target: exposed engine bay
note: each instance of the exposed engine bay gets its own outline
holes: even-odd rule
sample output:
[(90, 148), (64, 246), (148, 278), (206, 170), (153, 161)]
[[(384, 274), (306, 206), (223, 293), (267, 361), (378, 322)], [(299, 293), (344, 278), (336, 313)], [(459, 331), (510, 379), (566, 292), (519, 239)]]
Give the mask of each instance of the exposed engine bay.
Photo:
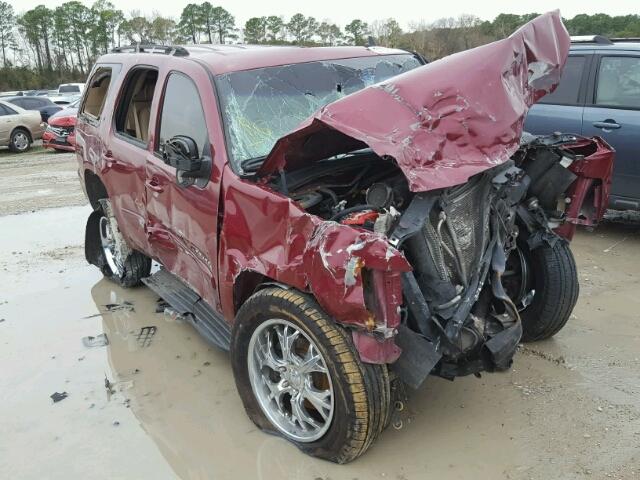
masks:
[[(366, 149), (325, 159), (273, 178), (272, 187), (289, 196), (308, 212), (325, 219), (384, 235), (392, 246), (402, 251), (414, 270), (403, 274), (403, 299), (397, 344), (419, 356), (421, 367), (416, 371), (415, 362), (403, 372), (403, 356), (398, 362), (399, 375), (410, 385), (418, 386), (430, 372), (446, 378), (508, 368), (522, 335), (520, 313), (530, 302), (536, 291), (527, 288), (523, 278), (503, 279), (509, 258), (516, 251), (519, 238), (533, 248), (543, 243), (566, 242), (555, 230), (565, 224), (577, 175), (573, 172), (598, 151), (600, 141), (569, 135), (554, 134), (546, 137), (535, 137), (524, 134), (520, 147), (510, 160), (473, 176), (466, 183), (452, 187), (416, 193), (410, 191), (406, 177), (390, 157), (382, 158)], [(558, 232), (569, 238), (572, 231)]]

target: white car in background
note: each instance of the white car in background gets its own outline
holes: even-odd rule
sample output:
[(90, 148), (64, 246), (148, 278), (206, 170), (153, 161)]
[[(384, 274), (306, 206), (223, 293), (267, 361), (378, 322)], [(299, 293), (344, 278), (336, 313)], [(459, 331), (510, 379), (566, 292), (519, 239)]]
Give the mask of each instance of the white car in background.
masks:
[(59, 105), (65, 106), (70, 104), (74, 102), (79, 99), (82, 94), (84, 90), (85, 84), (83, 83), (67, 83), (65, 84), (60, 84), (57, 91), (56, 95), (48, 95), (51, 101)]

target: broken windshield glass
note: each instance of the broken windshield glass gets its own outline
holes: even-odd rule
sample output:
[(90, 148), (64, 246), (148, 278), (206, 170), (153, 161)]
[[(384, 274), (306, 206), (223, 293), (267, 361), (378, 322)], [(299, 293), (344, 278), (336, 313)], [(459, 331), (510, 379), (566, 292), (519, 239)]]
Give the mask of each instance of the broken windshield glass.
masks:
[(415, 56), (408, 54), (397, 54), (295, 64), (236, 72), (218, 76), (216, 81), (223, 112), (231, 162), (240, 170), (254, 170), (269, 152), (277, 140), (288, 133), (323, 106), (361, 89), (420, 66), (421, 62)]

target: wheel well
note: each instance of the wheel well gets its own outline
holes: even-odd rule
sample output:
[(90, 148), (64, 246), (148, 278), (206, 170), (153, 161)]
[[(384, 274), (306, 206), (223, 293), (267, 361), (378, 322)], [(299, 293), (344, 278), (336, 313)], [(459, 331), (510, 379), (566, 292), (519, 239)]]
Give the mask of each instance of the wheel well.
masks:
[(28, 136), (31, 142), (33, 142), (33, 138), (31, 133), (29, 129), (23, 126), (18, 126), (14, 128), (11, 133), (11, 137), (16, 131), (24, 131)]
[(90, 203), (94, 210), (98, 208), (100, 199), (108, 198), (108, 194), (106, 188), (100, 178), (95, 174), (89, 170), (85, 170), (85, 187), (88, 199), (89, 199)]

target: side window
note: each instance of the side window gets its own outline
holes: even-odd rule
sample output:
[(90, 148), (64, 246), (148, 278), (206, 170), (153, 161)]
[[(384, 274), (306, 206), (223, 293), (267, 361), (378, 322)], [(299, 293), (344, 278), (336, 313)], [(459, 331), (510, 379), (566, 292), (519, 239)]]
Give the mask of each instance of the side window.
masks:
[(586, 59), (586, 56), (568, 56), (559, 85), (554, 92), (543, 97), (539, 103), (551, 104), (574, 105), (578, 105), (578, 97)]
[(201, 100), (196, 87), (191, 79), (180, 73), (171, 73), (167, 81), (162, 110), (156, 151), (162, 152), (164, 143), (176, 135), (185, 135), (190, 137), (196, 142), (199, 155), (203, 156), (203, 149), (208, 145), (208, 134)]
[(595, 101), (595, 105), (632, 108), (640, 108), (640, 57), (621, 57), (602, 57), (598, 73)]
[(15, 115), (16, 113), (16, 111), (4, 105), (0, 105), (0, 116)]
[(23, 100), (23, 108), (28, 109), (37, 109), (41, 106), (40, 104), (37, 100), (29, 98), (27, 98)]
[(100, 67), (95, 72), (89, 81), (84, 103), (83, 103), (81, 112), (95, 119), (99, 119), (102, 112), (112, 78), (112, 69), (108, 67)]
[(21, 98), (16, 98), (18, 99), (15, 99), (11, 102), (13, 103), (19, 107), (26, 109), (25, 100)]
[(151, 107), (158, 76), (157, 70), (140, 68), (132, 71), (128, 76), (123, 85), (120, 96), (120, 101), (115, 116), (116, 131), (121, 134), (134, 140), (146, 143), (148, 140), (148, 132)]

